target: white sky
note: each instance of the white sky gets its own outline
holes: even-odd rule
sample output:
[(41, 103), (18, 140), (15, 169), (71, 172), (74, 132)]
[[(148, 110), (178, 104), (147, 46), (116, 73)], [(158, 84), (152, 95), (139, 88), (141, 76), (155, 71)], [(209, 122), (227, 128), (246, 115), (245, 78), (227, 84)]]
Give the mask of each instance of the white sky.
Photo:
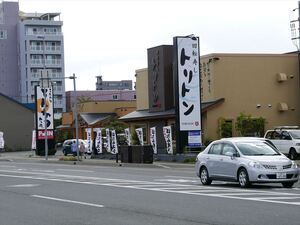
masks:
[[(95, 90), (96, 76), (102, 75), (104, 80), (112, 80), (131, 79), (135, 81), (135, 69), (147, 68), (147, 49), (156, 46), (164, 44), (172, 44), (174, 36), (194, 34), (200, 37), (200, 55), (215, 53), (283, 53), (297, 50), (291, 40), (290, 22), (291, 11), (299, 6), (297, 0), (255, 0), (249, 1), (239, 0), (231, 1), (225, 0), (221, 1), (213, 0), (208, 1), (202, 0), (154, 0), (150, 1), (142, 0), (131, 1), (127, 0), (39, 0), (19, 0), (20, 10), (26, 12), (37, 12), (41, 13), (52, 12), (61, 12), (61, 19), (64, 23), (63, 28), (65, 47), (65, 76), (71, 76), (74, 72), (77, 77), (77, 90)], [(71, 80), (66, 80), (66, 90), (73, 90), (73, 85)]]

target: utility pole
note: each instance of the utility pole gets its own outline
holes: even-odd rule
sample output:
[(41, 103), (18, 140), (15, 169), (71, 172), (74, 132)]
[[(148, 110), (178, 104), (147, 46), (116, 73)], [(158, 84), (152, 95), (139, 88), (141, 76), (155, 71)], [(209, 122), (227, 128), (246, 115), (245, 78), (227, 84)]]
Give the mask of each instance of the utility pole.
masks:
[(76, 145), (77, 161), (81, 160), (79, 158), (79, 152), (78, 143), (79, 145), (78, 136), (78, 124), (77, 107), (77, 100), (76, 83), (76, 77), (74, 72), (73, 76), (72, 76), (68, 78), (73, 79), (74, 93), (75, 100), (74, 101), (74, 114), (73, 114), (75, 118), (75, 122), (76, 136)]
[[(298, 8), (293, 9), (290, 14), (290, 21), (291, 35), (291, 39), (293, 43), (297, 49), (298, 67), (298, 81), (299, 93), (300, 91), (300, 9), (300, 1), (298, 1)], [(298, 10), (298, 14), (297, 12)]]

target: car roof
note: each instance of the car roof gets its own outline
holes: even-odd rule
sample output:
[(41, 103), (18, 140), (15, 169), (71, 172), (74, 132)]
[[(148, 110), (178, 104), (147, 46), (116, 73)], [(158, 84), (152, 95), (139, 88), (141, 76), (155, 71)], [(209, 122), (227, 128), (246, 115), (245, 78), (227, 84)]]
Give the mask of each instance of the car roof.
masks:
[(249, 142), (254, 141), (252, 142), (257, 141), (265, 141), (268, 139), (257, 137), (232, 137), (230, 138), (224, 138), (220, 139), (220, 141), (224, 141), (237, 142), (245, 142), (245, 141)]

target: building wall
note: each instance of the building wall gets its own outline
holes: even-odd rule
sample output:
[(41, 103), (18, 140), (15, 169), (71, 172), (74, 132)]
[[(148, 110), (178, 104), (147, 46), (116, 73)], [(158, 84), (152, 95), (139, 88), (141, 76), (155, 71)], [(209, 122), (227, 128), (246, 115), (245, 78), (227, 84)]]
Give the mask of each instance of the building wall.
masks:
[[(202, 74), (203, 100), (206, 101), (225, 97), (225, 101), (219, 106), (207, 112), (206, 119), (204, 123), (205, 133), (205, 138), (218, 138), (218, 121), (220, 117), (233, 120), (233, 126), (241, 111), (254, 117), (262, 117), (266, 119), (265, 130), (281, 125), (300, 125), (300, 119), (299, 115), (300, 109), (298, 63), (296, 54), (276, 54), (272, 55), (264, 54), (214, 54), (201, 57), (202, 69)], [(286, 103), (289, 109), (285, 111), (278, 111), (278, 103)], [(286, 75), (287, 80), (281, 81), (278, 80), (279, 73)], [(239, 135), (234, 129), (233, 135)]]
[(4, 141), (5, 139), (6, 150), (30, 150), (32, 141), (32, 132), (34, 128), (34, 112), (11, 99), (7, 98), (0, 94), (0, 103), (1, 107), (0, 114), (0, 131), (4, 132)]
[[(114, 101), (118, 102), (123, 101), (134, 101), (135, 103), (136, 97), (136, 91), (134, 90), (99, 90), (97, 91), (77, 91), (76, 93), (78, 102), (101, 101)], [(66, 94), (66, 106), (67, 111), (71, 111), (74, 104), (75, 99), (75, 95), (74, 91), (67, 91)]]
[(19, 91), (20, 87), (20, 80), (18, 76), (18, 64), (17, 41), (17, 31), (18, 15), (19, 9), (18, 2), (2, 2), (0, 5), (0, 31), (2, 34), (0, 38), (0, 92), (8, 96), (17, 100), (20, 100), (20, 95)]
[(132, 90), (132, 80), (128, 80), (114, 81), (104, 81), (102, 80), (102, 76), (97, 76), (96, 89), (97, 90)]
[[(101, 102), (86, 102), (82, 104), (80, 104), (78, 108), (78, 112), (95, 113), (115, 113), (117, 109), (118, 110), (121, 110), (122, 108), (127, 110), (128, 107), (128, 113), (135, 110), (136, 108), (136, 101), (103, 101)], [(129, 110), (130, 108), (130, 112)]]
[[(21, 15), (18, 27), (20, 50), (20, 65), (21, 89), (22, 103), (29, 103), (34, 102), (34, 88), (36, 85), (40, 85), (41, 78), (49, 78), (48, 85), (52, 85), (54, 97), (54, 113), (56, 117), (59, 117), (62, 112), (66, 110), (65, 103), (65, 82), (64, 75), (65, 77), (64, 60), (64, 44), (62, 30), (63, 22), (59, 20), (59, 14), (50, 17), (46, 20), (41, 20), (38, 13), (34, 16), (25, 13)], [(57, 16), (58, 20), (54, 20)]]
[(144, 69), (142, 69), (136, 70), (136, 96), (137, 106), (137, 110), (142, 110), (149, 109), (149, 102), (148, 83), (148, 69), (146, 68)]

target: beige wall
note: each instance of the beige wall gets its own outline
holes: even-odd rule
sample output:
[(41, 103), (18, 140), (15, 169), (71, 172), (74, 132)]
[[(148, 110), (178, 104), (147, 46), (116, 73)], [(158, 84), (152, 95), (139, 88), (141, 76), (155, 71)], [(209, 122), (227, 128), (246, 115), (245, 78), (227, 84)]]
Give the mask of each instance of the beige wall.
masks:
[[(218, 119), (221, 117), (235, 120), (241, 111), (254, 117), (262, 117), (266, 119), (265, 130), (280, 125), (300, 125), (300, 116), (299, 118), (300, 107), (298, 69), (298, 64), (297, 55), (293, 54), (276, 54), (272, 55), (264, 54), (214, 54), (201, 57), (202, 73), (203, 101), (220, 99), (225, 97), (225, 101), (220, 106), (208, 111), (204, 125), (206, 138), (218, 138)], [(283, 102), (288, 105), (288, 110), (281, 112), (278, 109), (278, 104)], [(283, 73), (287, 76), (287, 80), (279, 82), (277, 78), (278, 73)], [(233, 135), (238, 135), (235, 131)], [(259, 103), (261, 107), (257, 107)]]
[(136, 101), (102, 101), (100, 102), (86, 102), (82, 104), (78, 107), (78, 112), (95, 113), (113, 113), (119, 108), (130, 108), (130, 111), (134, 111), (133, 110), (132, 108), (136, 109)]
[(136, 70), (136, 94), (137, 110), (142, 110), (149, 109), (149, 103), (148, 84), (148, 69), (146, 68), (144, 69), (142, 69)]

